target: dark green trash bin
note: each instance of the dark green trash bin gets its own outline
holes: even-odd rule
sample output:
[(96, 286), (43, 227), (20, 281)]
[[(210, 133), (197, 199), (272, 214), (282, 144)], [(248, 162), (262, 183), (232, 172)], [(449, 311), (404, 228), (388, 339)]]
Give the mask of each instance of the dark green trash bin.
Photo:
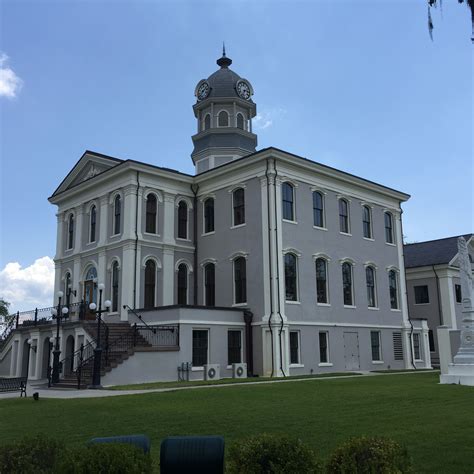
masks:
[(223, 437), (217, 436), (191, 436), (187, 437), (169, 437), (163, 440), (161, 444), (160, 455), (160, 470), (161, 474), (191, 473), (222, 474), (224, 471), (224, 459), (225, 443)]
[(142, 449), (145, 454), (149, 454), (151, 445), (150, 439), (144, 435), (122, 435), (124, 436), (102, 437), (94, 438), (89, 441), (89, 444), (115, 443), (131, 444), (140, 449)]

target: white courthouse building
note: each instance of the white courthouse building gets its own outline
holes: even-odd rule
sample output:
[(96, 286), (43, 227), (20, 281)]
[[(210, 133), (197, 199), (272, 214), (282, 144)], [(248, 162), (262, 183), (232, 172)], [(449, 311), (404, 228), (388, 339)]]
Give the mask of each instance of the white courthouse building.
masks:
[[(232, 61), (224, 54), (217, 62), (219, 70), (197, 83), (193, 108), (197, 125), (192, 156), (196, 171), (194, 176), (152, 164), (86, 151), (48, 200), (57, 207), (57, 230), (55, 294), (62, 290), (69, 314), (59, 327), (63, 378), (74, 377), (79, 365), (78, 352), (81, 344), (93, 349), (96, 339), (94, 316), (87, 309), (89, 303), (98, 300), (98, 284), (104, 284), (103, 298), (111, 301), (111, 309), (101, 316), (107, 329), (108, 361), (104, 362), (103, 385), (184, 378), (222, 377), (251, 375), (280, 376), (330, 372), (431, 367), (426, 320), (408, 320), (400, 205), (409, 198), (407, 194), (276, 148), (257, 149), (257, 137), (251, 126), (256, 110), (251, 83), (230, 69)], [(43, 378), (48, 371), (50, 343), (56, 335), (56, 324), (24, 324), (9, 333), (0, 350), (0, 374), (21, 375), (26, 371), (31, 378)], [(416, 361), (413, 356), (413, 333), (418, 343)]]

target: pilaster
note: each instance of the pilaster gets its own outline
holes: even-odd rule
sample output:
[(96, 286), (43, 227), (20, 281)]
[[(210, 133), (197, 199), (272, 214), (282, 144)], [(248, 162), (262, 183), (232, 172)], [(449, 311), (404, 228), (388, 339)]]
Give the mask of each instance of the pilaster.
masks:
[(174, 304), (174, 280), (175, 276), (174, 265), (174, 249), (170, 247), (163, 247), (163, 270), (162, 274), (163, 282), (163, 296), (162, 300), (164, 306)]
[(99, 236), (98, 245), (99, 247), (104, 246), (106, 242), (108, 237), (108, 222), (109, 204), (108, 199), (109, 199), (107, 195), (100, 197), (99, 229)]
[[(123, 255), (121, 286), (122, 293), (121, 294), (121, 309), (120, 307), (121, 320), (128, 321), (128, 311), (123, 309), (123, 305), (128, 305), (134, 308), (134, 273), (133, 271), (135, 263), (135, 250), (133, 244), (128, 244), (123, 247)], [(139, 292), (139, 288), (137, 287), (136, 291)]]
[(135, 239), (136, 237), (135, 233), (137, 210), (137, 203), (136, 186), (132, 185), (128, 186), (124, 189), (124, 205), (122, 210), (123, 220), (123, 226), (122, 239)]
[(401, 222), (402, 216), (401, 210), (393, 213), (395, 222), (396, 239), (398, 260), (400, 293), (400, 307), (402, 316), (402, 320), (403, 324), (406, 328), (410, 327), (409, 318), (408, 305), (407, 300), (406, 277), (404, 261), (403, 245), (402, 224)]
[(76, 222), (74, 240), (75, 241), (74, 248), (74, 253), (78, 253), (82, 250), (83, 230), (83, 222), (84, 218), (82, 206), (78, 206), (75, 210), (75, 218)]
[[(77, 293), (77, 301), (81, 301), (83, 298), (83, 294), (81, 294), (81, 261), (79, 257), (74, 258), (73, 277), (73, 288)], [(57, 291), (55, 291), (55, 294), (57, 294)]]
[(174, 236), (175, 230), (175, 195), (167, 192), (165, 192), (163, 197), (164, 203), (164, 208), (163, 241), (164, 244), (173, 245), (175, 244), (175, 240)]
[(57, 231), (56, 252), (55, 259), (57, 259), (61, 258), (64, 252), (65, 244), (63, 240), (64, 236), (64, 213), (57, 212), (59, 213), (56, 214), (57, 220)]

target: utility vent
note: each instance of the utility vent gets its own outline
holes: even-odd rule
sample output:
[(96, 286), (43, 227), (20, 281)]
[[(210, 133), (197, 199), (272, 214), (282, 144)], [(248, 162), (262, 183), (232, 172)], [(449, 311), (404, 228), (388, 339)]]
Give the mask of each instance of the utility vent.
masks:
[(204, 379), (207, 380), (217, 380), (221, 378), (220, 375), (220, 365), (218, 364), (206, 364), (208, 365), (204, 365)]
[(399, 332), (395, 332), (394, 331), (393, 336), (394, 359), (394, 360), (399, 361), (403, 361), (404, 359), (403, 355), (402, 334)]
[(233, 378), (246, 378), (247, 376), (247, 364), (245, 363), (233, 363), (232, 366)]

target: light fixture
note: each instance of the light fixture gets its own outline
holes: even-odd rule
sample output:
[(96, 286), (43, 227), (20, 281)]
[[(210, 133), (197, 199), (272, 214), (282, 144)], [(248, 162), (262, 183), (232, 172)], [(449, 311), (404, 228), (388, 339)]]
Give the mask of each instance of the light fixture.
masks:
[(64, 294), (63, 293), (62, 291), (58, 291), (57, 296), (59, 297), (57, 298), (62, 298)]
[(106, 309), (110, 309), (112, 305), (112, 302), (110, 300), (106, 300), (104, 303), (104, 305)]
[(105, 289), (105, 285), (103, 283), (99, 283), (98, 286), (99, 291), (103, 291)]
[(95, 311), (97, 307), (97, 305), (93, 302), (89, 304), (89, 308), (91, 311)]
[(62, 311), (63, 315), (67, 315), (69, 311), (68, 307), (66, 306), (62, 308)]

